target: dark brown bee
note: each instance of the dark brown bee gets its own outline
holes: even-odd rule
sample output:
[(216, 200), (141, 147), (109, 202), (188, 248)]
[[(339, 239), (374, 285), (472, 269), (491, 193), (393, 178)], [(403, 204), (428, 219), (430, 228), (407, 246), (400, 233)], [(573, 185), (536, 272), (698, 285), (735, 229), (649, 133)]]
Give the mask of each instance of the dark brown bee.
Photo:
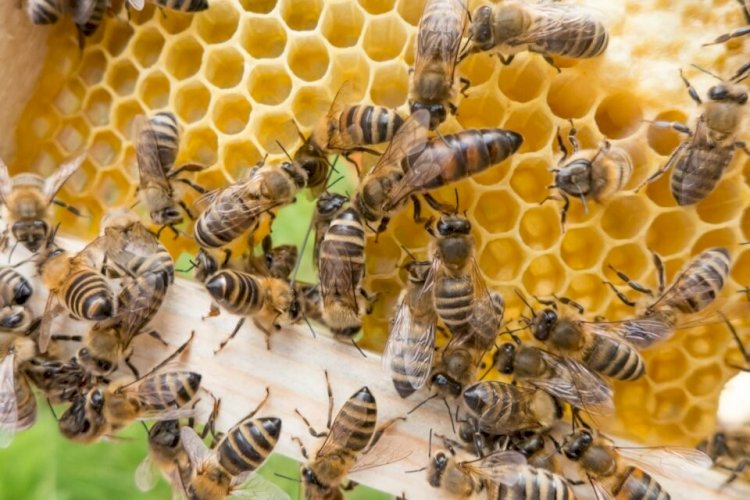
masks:
[(253, 274), (273, 277), (284, 280), (289, 279), (297, 263), (298, 257), (298, 248), (294, 245), (285, 245), (273, 246), (270, 234), (262, 242), (263, 253), (260, 255), (255, 255), (249, 254), (245, 261), (245, 271)]
[(476, 129), (462, 131), (456, 134), (444, 135), (432, 138), (421, 148), (402, 162), (403, 176), (392, 190), (389, 201), (385, 205), (386, 212), (400, 207), (411, 195), (433, 190), (481, 172), (503, 161), (517, 151), (523, 143), (523, 137), (515, 132), (502, 129)]
[(548, 428), (562, 417), (562, 409), (552, 396), (544, 391), (533, 388), (523, 388), (497, 381), (482, 381), (467, 387), (463, 394), (464, 403), (472, 415), (476, 417), (480, 430), (492, 434), (506, 434), (522, 430)]
[(176, 118), (171, 112), (160, 112), (149, 118), (142, 116), (136, 117), (136, 151), (139, 174), (138, 194), (140, 203), (144, 205), (149, 212), (152, 222), (162, 228), (169, 227), (177, 234), (176, 225), (182, 223), (183, 217), (180, 207), (192, 219), (192, 214), (185, 203), (177, 194), (174, 183), (180, 182), (203, 194), (206, 190), (180, 175), (184, 172), (195, 172), (203, 170), (202, 166), (191, 164), (174, 167), (179, 141), (179, 130)]
[(17, 337), (7, 345), (1, 346), (0, 351), (2, 358), (0, 362), (0, 448), (5, 448), (9, 446), (16, 432), (28, 429), (35, 423), (37, 406), (35, 398), (28, 380), (21, 368), (22, 364), (36, 356), (36, 347), (33, 341), (26, 337)]
[(365, 231), (362, 216), (350, 203), (338, 213), (329, 226), (321, 243), (318, 266), (319, 270), (322, 317), (324, 323), (329, 326), (335, 336), (343, 340), (351, 339), (361, 329), (362, 319), (369, 306), (369, 298), (361, 286), (364, 276)]
[(75, 173), (82, 164), (87, 155), (83, 154), (61, 165), (52, 176), (46, 179), (32, 173), (22, 173), (11, 177), (5, 164), (0, 159), (0, 195), (3, 205), (3, 212), (2, 216), (7, 222), (15, 239), (30, 251), (35, 252), (41, 247), (50, 233), (51, 207), (53, 203), (67, 209), (76, 215), (81, 215), (76, 209), (54, 198), (69, 177)]
[(550, 55), (560, 55), (575, 58), (591, 58), (602, 54), (608, 46), (608, 32), (602, 23), (580, 6), (557, 3), (544, 3), (530, 4), (520, 0), (506, 0), (501, 3), (493, 5), (483, 5), (474, 11), (469, 29), (471, 44), (461, 57), (473, 52), (494, 50), (498, 52), (503, 64), (509, 64), (516, 53), (523, 51), (541, 53), (551, 62)]
[(180, 436), (190, 461), (192, 473), (190, 480), (185, 485), (187, 497), (192, 500), (219, 500), (232, 496), (232, 492), (241, 489), (245, 495), (260, 498), (277, 498), (285, 496), (280, 489), (254, 472), (259, 468), (272, 452), (280, 436), (282, 423), (279, 418), (271, 417), (253, 418), (253, 413), (231, 428), (212, 450), (208, 449), (200, 438), (191, 427), (181, 427)]
[(447, 118), (448, 110), (455, 115), (456, 107), (453, 101), (455, 96), (454, 81), (454, 72), (460, 49), (461, 39), (465, 28), (467, 11), (463, 0), (429, 0), (425, 6), (419, 24), (415, 63), (409, 82), (409, 105), (412, 113), (425, 108), (430, 114), (430, 128), (434, 129)]
[(749, 75), (746, 70), (727, 82), (722, 82), (710, 88), (707, 95), (708, 101), (704, 103), (686, 78), (680, 73), (692, 99), (703, 109), (694, 130), (682, 123), (657, 121), (653, 122), (654, 126), (674, 129), (690, 136), (674, 150), (665, 165), (643, 183), (640, 187), (655, 180), (671, 168), (673, 169), (670, 185), (672, 194), (678, 205), (683, 206), (695, 204), (707, 197), (713, 190), (733, 159), (735, 150), (739, 148), (750, 154), (744, 142), (737, 140), (737, 134), (741, 128), (748, 96), (746, 88), (737, 84)]
[(383, 357), (383, 366), (390, 374), (397, 391), (402, 398), (406, 398), (424, 385), (430, 374), (434, 349), (436, 324), (436, 316), (431, 295), (422, 291), (431, 268), (431, 261), (410, 261), (406, 267), (408, 274), (407, 288), (401, 292), (396, 308), (396, 313), (391, 323), (390, 333)]
[(599, 497), (608, 498), (668, 500), (670, 496), (656, 480), (643, 469), (648, 469), (661, 474), (684, 479), (685, 472), (696, 467), (707, 468), (712, 464), (710, 458), (704, 453), (692, 448), (653, 447), (649, 448), (617, 448), (611, 442), (601, 436), (594, 436), (589, 430), (582, 430), (567, 436), (562, 447), (563, 454), (569, 459), (575, 461), (581, 470), (581, 477), (588, 477)]
[(195, 397), (200, 386), (201, 375), (193, 372), (178, 371), (174, 372), (151, 373), (142, 378), (130, 382), (123, 380), (113, 382), (105, 386), (101, 385), (92, 389), (86, 394), (76, 399), (60, 418), (59, 427), (64, 436), (75, 441), (91, 442), (120, 429), (136, 420), (170, 420), (192, 411), (187, 407)]
[(358, 104), (349, 104), (354, 100), (352, 94), (354, 89), (351, 81), (347, 81), (341, 86), (334, 99), (327, 114), (318, 121), (311, 135), (311, 141), (322, 151), (346, 154), (357, 151), (370, 151), (367, 146), (389, 142), (403, 123), (401, 116), (394, 110), (381, 106)]
[(313, 218), (313, 226), (315, 237), (315, 241), (313, 249), (313, 262), (317, 269), (319, 262), (319, 258), (320, 246), (327, 230), (334, 218), (348, 201), (347, 197), (343, 195), (326, 191), (319, 196), (316, 205), (316, 209)]

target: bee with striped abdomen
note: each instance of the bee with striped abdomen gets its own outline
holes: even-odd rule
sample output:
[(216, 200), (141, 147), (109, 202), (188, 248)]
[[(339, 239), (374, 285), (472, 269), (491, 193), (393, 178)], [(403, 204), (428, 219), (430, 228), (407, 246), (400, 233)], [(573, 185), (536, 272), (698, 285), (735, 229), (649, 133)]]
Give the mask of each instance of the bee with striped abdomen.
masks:
[(28, 280), (15, 270), (15, 266), (0, 266), (0, 332), (23, 333), (29, 333), (37, 324), (30, 310), (24, 306), (32, 295), (33, 290)]
[[(563, 206), (561, 210), (561, 225), (564, 232), (567, 212), (569, 207), (569, 197), (575, 197), (580, 198), (585, 208), (587, 199), (600, 203), (604, 202), (616, 193), (622, 190), (629, 180), (633, 169), (629, 154), (624, 150), (605, 141), (598, 149), (590, 149), (580, 150), (578, 142), (575, 137), (576, 131), (571, 122), (571, 128), (568, 137), (573, 149), (573, 154), (568, 157), (568, 151), (563, 142), (562, 138), (558, 132), (557, 140), (563, 155), (558, 163), (558, 168), (551, 170), (555, 173), (554, 185), (563, 201)], [(555, 197), (547, 197), (545, 201)]]
[(590, 430), (581, 430), (567, 436), (562, 447), (562, 453), (569, 459), (575, 462), (581, 470), (581, 477), (587, 477), (600, 498), (645, 499), (666, 500), (671, 497), (663, 488), (645, 469), (679, 480), (683, 480), (698, 469), (710, 468), (711, 460), (705, 453), (692, 448), (655, 447), (641, 448), (634, 447), (618, 448), (610, 441), (600, 435), (594, 436)]
[(430, 129), (434, 129), (447, 118), (448, 110), (454, 115), (457, 109), (454, 100), (455, 95), (454, 80), (455, 66), (459, 55), (461, 39), (466, 25), (467, 10), (463, 0), (429, 0), (425, 6), (419, 23), (415, 63), (410, 75), (409, 88), (409, 106), (412, 113), (424, 108), (430, 115)]
[(178, 196), (174, 184), (178, 182), (185, 184), (197, 192), (204, 193), (206, 189), (179, 175), (185, 172), (199, 172), (205, 168), (191, 163), (175, 167), (175, 160), (179, 144), (179, 129), (176, 118), (172, 112), (158, 112), (150, 118), (140, 116), (135, 118), (135, 141), (139, 178), (138, 195), (139, 201), (148, 210), (152, 222), (161, 227), (157, 236), (163, 228), (168, 227), (179, 234), (175, 226), (183, 222), (183, 217), (180, 208), (192, 219), (192, 214), (183, 200)]
[(394, 386), (401, 397), (406, 398), (422, 387), (428, 379), (431, 371), (435, 340), (436, 316), (431, 295), (423, 292), (424, 285), (431, 268), (431, 261), (410, 261), (406, 266), (408, 275), (407, 286), (402, 292), (397, 303), (395, 316), (391, 323), (390, 333), (383, 357), (383, 366), (390, 373)]
[(86, 155), (82, 154), (60, 166), (53, 175), (46, 179), (32, 173), (23, 173), (10, 177), (7, 167), (0, 159), (0, 195), (3, 205), (3, 218), (7, 223), (15, 239), (32, 252), (36, 252), (43, 244), (50, 232), (50, 223), (52, 215), (50, 208), (53, 203), (65, 208), (75, 215), (81, 215), (78, 210), (56, 199), (55, 196), (69, 177), (75, 173), (82, 164)]
[(321, 151), (348, 154), (358, 151), (370, 152), (369, 146), (389, 142), (403, 123), (401, 116), (394, 110), (381, 106), (358, 104), (352, 104), (354, 87), (351, 81), (346, 81), (340, 88), (335, 97), (326, 116), (320, 118), (311, 135), (311, 140)]
[(317, 198), (316, 207), (313, 217), (313, 227), (315, 239), (313, 249), (313, 263), (316, 268), (319, 264), (319, 259), (320, 247), (326, 232), (332, 221), (348, 201), (346, 196), (336, 193), (325, 191)]
[(22, 366), (37, 354), (36, 347), (31, 339), (24, 337), (17, 337), (7, 344), (0, 347), (0, 448), (5, 448), (9, 446), (16, 432), (28, 429), (35, 423), (37, 407), (36, 400)]
[(27, 12), (29, 17), (33, 23), (38, 25), (45, 24), (55, 24), (65, 12), (63, 7), (66, 0), (26, 0), (26, 6)]
[(96, 386), (74, 400), (70, 406), (61, 416), (58, 422), (62, 434), (72, 440), (82, 442), (93, 442), (122, 428), (136, 420), (170, 420), (193, 414), (194, 410), (187, 406), (195, 399), (200, 387), (201, 375), (195, 372), (183, 371), (158, 371), (166, 363), (180, 354), (187, 348), (193, 337), (192, 333), (190, 339), (165, 360), (147, 374), (134, 380), (123, 379)]
[(697, 92), (680, 71), (680, 75), (689, 91), (690, 97), (703, 108), (694, 130), (682, 123), (657, 121), (652, 124), (657, 127), (670, 128), (690, 136), (674, 150), (667, 162), (641, 185), (638, 189), (660, 177), (669, 169), (673, 170), (670, 183), (671, 193), (679, 206), (692, 205), (701, 201), (713, 191), (720, 179), (731, 163), (736, 149), (741, 149), (750, 155), (750, 151), (744, 142), (738, 140), (738, 133), (741, 129), (745, 113), (744, 107), (748, 99), (747, 89), (739, 83), (749, 75), (748, 69), (736, 75), (728, 82), (723, 81), (708, 90), (707, 102), (702, 101)]
[(137, 11), (141, 11), (144, 7), (146, 3), (153, 3), (161, 8), (183, 12), (198, 12), (206, 10), (209, 8), (208, 0), (125, 0), (127, 5)]
[(259, 407), (234, 426), (221, 438), (213, 449), (208, 449), (200, 438), (191, 427), (181, 427), (180, 437), (189, 458), (192, 473), (190, 479), (185, 484), (186, 496), (192, 500), (219, 500), (232, 496), (246, 496), (254, 498), (267, 498), (271, 499), (288, 498), (278, 487), (255, 472), (271, 454), (280, 436), (282, 424), (280, 418), (270, 417), (253, 418)]
[(93, 243), (78, 253), (72, 256), (54, 243), (54, 233), (52, 233), (45, 246), (39, 253), (37, 259), (37, 266), (45, 286), (50, 290), (40, 327), (39, 348), (42, 353), (46, 352), (51, 336), (51, 323), (55, 316), (65, 310), (76, 319), (101, 321), (111, 317), (114, 312), (114, 304), (113, 295), (108, 283), (98, 271), (90, 253)]
[(497, 51), (503, 64), (509, 64), (516, 53), (523, 51), (540, 53), (551, 63), (551, 55), (559, 55), (574, 58), (591, 58), (602, 54), (608, 46), (609, 35), (604, 25), (591, 14), (579, 6), (553, 2), (530, 4), (520, 0), (506, 0), (494, 5), (483, 5), (474, 11), (469, 29), (470, 46), (463, 52), (462, 57), (474, 52), (483, 51)]
[(83, 49), (86, 38), (94, 35), (102, 23), (105, 13), (110, 6), (110, 0), (77, 0), (73, 1), (69, 0), (68, 8), (78, 31), (79, 48)]
[(402, 162), (403, 175), (390, 192), (390, 197), (385, 204), (384, 211), (395, 210), (414, 194), (424, 193), (450, 184), (470, 176), (475, 175), (501, 162), (516, 152), (523, 143), (523, 137), (515, 132), (502, 129), (471, 129), (448, 135), (441, 135), (429, 139), (426, 144)]
[(467, 387), (463, 393), (463, 400), (468, 410), (477, 420), (479, 429), (490, 434), (501, 435), (509, 434), (517, 431), (528, 430), (545, 429), (551, 426), (562, 417), (563, 409), (555, 399), (545, 391), (534, 388), (525, 388), (497, 381), (482, 381)]

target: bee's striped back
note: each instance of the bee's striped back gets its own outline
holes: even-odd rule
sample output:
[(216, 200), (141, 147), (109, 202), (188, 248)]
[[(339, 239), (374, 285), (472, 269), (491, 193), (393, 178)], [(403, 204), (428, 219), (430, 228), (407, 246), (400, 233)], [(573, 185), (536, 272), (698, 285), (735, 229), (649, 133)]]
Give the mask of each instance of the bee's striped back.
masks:
[(281, 419), (273, 418), (260, 418), (244, 420), (229, 430), (219, 443), (216, 449), (219, 464), (234, 477), (243, 473), (253, 471), (260, 467), (273, 450), (278, 440), (281, 430)]

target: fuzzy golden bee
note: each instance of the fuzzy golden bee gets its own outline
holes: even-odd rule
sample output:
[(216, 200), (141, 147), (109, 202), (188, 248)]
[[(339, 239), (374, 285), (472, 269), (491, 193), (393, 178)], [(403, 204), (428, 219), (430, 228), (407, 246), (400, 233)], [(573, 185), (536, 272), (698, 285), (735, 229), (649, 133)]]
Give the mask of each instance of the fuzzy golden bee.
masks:
[(7, 221), (13, 237), (30, 251), (35, 253), (41, 247), (50, 233), (52, 213), (50, 208), (53, 203), (63, 207), (75, 214), (80, 215), (78, 210), (54, 198), (63, 185), (81, 166), (86, 156), (82, 154), (62, 164), (54, 174), (46, 179), (32, 173), (22, 173), (11, 177), (5, 164), (0, 159), (0, 195), (3, 205), (3, 219)]

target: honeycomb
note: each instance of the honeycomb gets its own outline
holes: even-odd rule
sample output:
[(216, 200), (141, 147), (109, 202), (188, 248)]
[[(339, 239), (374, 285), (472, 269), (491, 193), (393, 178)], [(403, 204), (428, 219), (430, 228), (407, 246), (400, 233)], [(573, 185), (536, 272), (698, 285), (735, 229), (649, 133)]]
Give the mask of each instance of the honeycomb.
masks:
[[(524, 134), (522, 150), (501, 165), (456, 185), (462, 207), (474, 224), (478, 261), (490, 285), (504, 293), (510, 318), (522, 310), (511, 289), (538, 295), (561, 294), (582, 303), (590, 314), (616, 319), (630, 313), (601, 282), (615, 278), (608, 263), (652, 287), (656, 283), (649, 248), (662, 255), (670, 279), (689, 257), (708, 247), (722, 245), (731, 249), (735, 262), (725, 292), (728, 296), (750, 282), (750, 248), (737, 246), (750, 238), (750, 160), (739, 151), (732, 166), (709, 198), (690, 208), (677, 207), (669, 192), (668, 175), (636, 194), (632, 190), (665, 161), (680, 139), (675, 131), (653, 128), (645, 119), (693, 121), (699, 113), (677, 75), (681, 67), (703, 95), (713, 80), (688, 66), (693, 62), (727, 76), (748, 59), (748, 39), (702, 48), (701, 44), (745, 22), (736, 0), (630, 1), (591, 2), (610, 28), (610, 47), (602, 58), (580, 61), (557, 58), (560, 73), (537, 55), (520, 54), (509, 67), (487, 54), (476, 54), (459, 64), (458, 73), (472, 82), (467, 97), (459, 98), (457, 115), (449, 118), (440, 131), (446, 133), (470, 127), (505, 127)], [(205, 187), (221, 187), (269, 153), (271, 159), (282, 157), (277, 140), (289, 150), (300, 145), (294, 122), (306, 133), (326, 110), (341, 83), (352, 80), (366, 102), (404, 109), (409, 65), (413, 63), (416, 28), (424, 2), (417, 0), (214, 0), (209, 11), (195, 15), (158, 11), (150, 4), (141, 12), (109, 19), (81, 52), (69, 24), (52, 27), (42, 74), (16, 126), (16, 158), (6, 158), (15, 169), (28, 168), (47, 174), (65, 158), (85, 147), (90, 152), (84, 166), (61, 191), (61, 198), (86, 211), (94, 220), (61, 214), (65, 231), (90, 238), (105, 208), (131, 203), (138, 180), (130, 127), (135, 115), (171, 108), (182, 124), (182, 146), (178, 161), (193, 161), (210, 167), (195, 177)], [(645, 443), (694, 443), (712, 430), (720, 388), (735, 373), (726, 360), (740, 361), (725, 327), (689, 329), (644, 354), (649, 375), (640, 381), (616, 385), (617, 419), (610, 430)], [(555, 138), (558, 128), (566, 135), (573, 119), (582, 148), (596, 148), (605, 137), (630, 152), (635, 171), (628, 187), (604, 206), (589, 204), (587, 212), (573, 199), (565, 233), (561, 231), (556, 203), (539, 204), (547, 195), (559, 153)], [(413, 226), (410, 208), (396, 216), (387, 232), (368, 244), (367, 287), (381, 293), (373, 314), (366, 319), (363, 346), (375, 349), (383, 345), (390, 312), (404, 278), (397, 269), (407, 258), (402, 246), (424, 256), (430, 237)], [(167, 242), (176, 255), (196, 248), (185, 238)], [(445, 200), (453, 201), (453, 187), (437, 194)]]

